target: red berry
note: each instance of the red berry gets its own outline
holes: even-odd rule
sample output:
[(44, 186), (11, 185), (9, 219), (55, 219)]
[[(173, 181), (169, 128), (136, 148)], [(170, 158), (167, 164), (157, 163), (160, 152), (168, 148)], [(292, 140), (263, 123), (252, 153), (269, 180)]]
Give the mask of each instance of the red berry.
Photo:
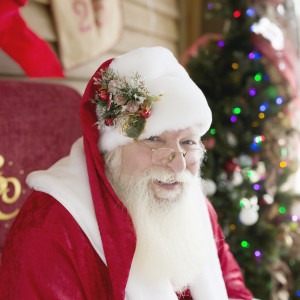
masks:
[(105, 119), (105, 125), (108, 126), (114, 126), (114, 116), (113, 118), (109, 118), (109, 117)]
[(109, 92), (108, 94), (107, 90), (101, 90), (98, 94), (98, 95), (100, 99), (100, 100), (105, 101), (107, 101), (109, 98)]
[(144, 109), (140, 112), (140, 116), (145, 119), (149, 118), (151, 115), (151, 110), (149, 109), (150, 110)]

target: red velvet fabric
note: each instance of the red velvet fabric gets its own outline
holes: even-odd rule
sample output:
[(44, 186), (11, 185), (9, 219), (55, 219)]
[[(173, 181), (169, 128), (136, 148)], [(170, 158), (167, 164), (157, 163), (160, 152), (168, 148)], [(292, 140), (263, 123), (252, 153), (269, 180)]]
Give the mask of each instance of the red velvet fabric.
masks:
[[(0, 170), (0, 175), (6, 179), (11, 178), (15, 178), (20, 182), (22, 190), (20, 195), (16, 202), (12, 203), (7, 203), (3, 202), (3, 193), (0, 194), (0, 212), (7, 214), (11, 214), (21, 207), (25, 200), (29, 195), (30, 191), (25, 182), (26, 176), (31, 172), (35, 170), (45, 169), (49, 167), (60, 158), (69, 154), (70, 148), (74, 141), (82, 135), (82, 130), (79, 115), (81, 96), (74, 90), (68, 87), (60, 85), (7, 80), (0, 80), (0, 156), (4, 158), (4, 163)], [(0, 220), (0, 257), (6, 236), (13, 221), (10, 217), (8, 220)], [(10, 188), (9, 196), (12, 196), (15, 191), (11, 183), (8, 187)]]
[[(130, 268), (136, 245), (136, 239), (131, 219), (125, 207), (115, 194), (104, 173), (104, 162), (100, 154), (97, 146), (99, 134), (98, 128), (95, 125), (97, 118), (95, 112), (95, 104), (90, 101), (95, 95), (95, 87), (93, 78), (91, 78), (84, 94), (81, 109), (81, 120), (83, 125), (85, 153), (90, 184), (94, 205), (103, 244), (106, 259), (113, 288), (113, 293), (116, 300), (124, 299), (126, 286)], [(106, 69), (110, 64), (112, 60), (108, 60), (98, 68), (93, 77), (100, 77), (100, 69)]]
[(3, 262), (0, 269), (0, 300), (6, 300), (65, 299), (76, 300), (91, 299), (112, 300), (111, 282), (106, 267), (94, 250), (91, 244), (74, 219), (62, 205), (49, 195), (39, 192), (33, 192), (22, 208), (9, 234), (3, 256)]
[[(69, 212), (57, 201), (49, 195), (39, 192), (33, 192), (22, 208), (8, 236), (7, 242), (3, 256), (3, 262), (0, 269), (0, 299), (6, 300), (63, 299), (81, 300), (85, 299), (94, 300), (119, 300), (124, 298), (116, 298), (112, 285), (114, 279), (98, 255), (85, 235)], [(224, 278), (229, 298), (251, 300), (253, 295), (245, 288), (240, 271), (225, 242), (220, 228), (218, 224), (216, 214), (211, 204), (207, 202), (210, 216), (216, 240)], [(180, 300), (193, 300), (188, 290), (184, 295), (178, 297)], [(120, 256), (125, 245), (120, 245), (118, 254)], [(118, 261), (118, 257), (114, 258)]]
[(22, 67), (28, 77), (64, 77), (63, 71), (59, 61), (54, 53), (48, 44), (29, 29), (19, 12), (20, 7), (26, 4), (28, 0), (0, 0), (0, 47)]

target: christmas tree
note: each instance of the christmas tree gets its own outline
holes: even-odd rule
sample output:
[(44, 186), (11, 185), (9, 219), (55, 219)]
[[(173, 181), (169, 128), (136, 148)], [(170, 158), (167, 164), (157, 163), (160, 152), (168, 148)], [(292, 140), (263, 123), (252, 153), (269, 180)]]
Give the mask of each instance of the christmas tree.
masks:
[[(284, 49), (272, 42), (279, 42), (278, 35), (273, 41), (271, 35), (278, 34), (284, 40), (281, 28), (263, 16), (266, 5), (273, 5), (265, 1), (255, 2), (247, 0), (219, 0), (208, 3), (207, 16), (211, 18), (219, 17), (224, 20), (224, 33), (209, 35), (201, 38), (191, 49), (188, 62), (186, 66), (192, 78), (203, 91), (213, 112), (213, 121), (211, 129), (202, 139), (208, 151), (202, 171), (208, 196), (216, 209), (226, 240), (243, 271), (247, 287), (252, 291), (255, 297), (262, 299), (300, 299), (300, 257), (299, 253), (300, 239), (299, 215), (291, 215), (290, 206), (300, 200), (290, 186), (291, 176), (297, 169), (295, 150), (295, 133), (291, 110), (295, 94), (290, 79), (274, 63), (273, 57), (284, 58)], [(283, 46), (287, 47), (286, 40)]]

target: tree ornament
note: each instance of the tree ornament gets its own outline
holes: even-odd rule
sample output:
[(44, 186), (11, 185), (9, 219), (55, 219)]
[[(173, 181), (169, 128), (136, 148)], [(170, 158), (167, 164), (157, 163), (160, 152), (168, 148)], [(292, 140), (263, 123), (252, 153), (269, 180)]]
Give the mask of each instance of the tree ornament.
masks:
[(116, 104), (121, 106), (126, 104), (127, 101), (126, 98), (125, 98), (121, 95), (120, 94), (116, 94), (114, 97), (114, 99), (116, 103)]
[(239, 218), (242, 223), (247, 226), (250, 226), (255, 224), (258, 220), (259, 215), (258, 212), (259, 209), (258, 200), (257, 196), (252, 196), (250, 199), (244, 198), (240, 201), (242, 205), (243, 205), (239, 214)]
[(127, 107), (127, 111), (131, 112), (132, 113), (136, 112), (138, 111), (140, 106), (139, 103), (133, 101), (129, 101), (131, 102), (128, 102)]
[(283, 238), (284, 242), (284, 243), (287, 248), (291, 248), (293, 245), (293, 238), (288, 234), (286, 234), (286, 236), (285, 234)]
[(232, 173), (235, 169), (237, 165), (234, 160), (235, 159), (233, 159), (226, 161), (223, 165), (223, 167), (227, 173)]
[(266, 167), (264, 162), (261, 161), (257, 163), (257, 167), (256, 170), (260, 177), (260, 179), (263, 179), (265, 177), (266, 173)]
[(258, 174), (259, 173), (253, 170), (252, 170), (248, 172), (248, 174), (250, 182), (255, 183), (257, 183), (260, 179), (260, 175)]
[(208, 138), (210, 139), (204, 140), (203, 141), (203, 145), (204, 145), (206, 149), (212, 149), (214, 148), (216, 143), (216, 139), (213, 137)]
[(274, 202), (274, 198), (270, 195), (269, 194), (265, 194), (261, 197), (260, 197), (258, 201), (259, 201), (259, 205), (270, 205)]
[(210, 196), (214, 195), (217, 189), (217, 185), (216, 184), (213, 180), (209, 179), (208, 179), (203, 182), (203, 188), (207, 196)]
[(98, 94), (99, 99), (103, 101), (107, 101), (109, 98), (109, 92), (108, 94), (107, 90), (101, 90)]
[(235, 170), (233, 173), (232, 180), (232, 185), (234, 186), (238, 186), (242, 184), (243, 182), (243, 177), (241, 173), (241, 172)]
[(238, 141), (237, 142), (237, 138), (232, 132), (228, 132), (227, 135), (227, 141), (229, 145), (229, 146), (234, 147), (237, 145)]
[(257, 210), (255, 207), (251, 207), (249, 208), (242, 208), (239, 215), (239, 218), (243, 225), (250, 226), (255, 224), (258, 220), (259, 215)]
[(151, 115), (151, 110), (149, 109), (150, 110), (144, 109), (140, 112), (141, 117), (145, 119), (149, 118)]

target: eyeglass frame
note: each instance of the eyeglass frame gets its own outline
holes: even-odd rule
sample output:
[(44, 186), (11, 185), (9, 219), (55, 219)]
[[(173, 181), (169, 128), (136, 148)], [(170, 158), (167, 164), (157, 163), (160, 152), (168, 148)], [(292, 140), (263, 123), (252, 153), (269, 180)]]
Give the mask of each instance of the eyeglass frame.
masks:
[[(206, 150), (203, 146), (203, 148), (198, 148), (190, 149), (185, 152), (179, 151), (175, 151), (174, 149), (166, 147), (158, 148), (152, 148), (147, 145), (146, 146), (151, 149), (152, 153), (151, 157), (152, 159), (152, 163), (155, 165), (160, 166), (165, 165), (168, 163), (172, 162), (174, 158), (175, 158), (177, 154), (182, 154), (184, 159), (188, 152), (194, 151), (198, 150), (203, 151), (202, 156), (200, 156), (200, 159), (195, 161), (195, 163), (201, 160), (202, 157), (203, 159), (205, 152), (206, 154)], [(170, 161), (166, 163), (157, 164), (153, 162), (153, 153), (159, 150), (165, 150), (163, 149), (167, 150), (171, 150), (170, 156), (175, 153), (175, 155), (170, 159), (169, 157), (165, 157)], [(186, 163), (186, 160), (185, 161)]]

